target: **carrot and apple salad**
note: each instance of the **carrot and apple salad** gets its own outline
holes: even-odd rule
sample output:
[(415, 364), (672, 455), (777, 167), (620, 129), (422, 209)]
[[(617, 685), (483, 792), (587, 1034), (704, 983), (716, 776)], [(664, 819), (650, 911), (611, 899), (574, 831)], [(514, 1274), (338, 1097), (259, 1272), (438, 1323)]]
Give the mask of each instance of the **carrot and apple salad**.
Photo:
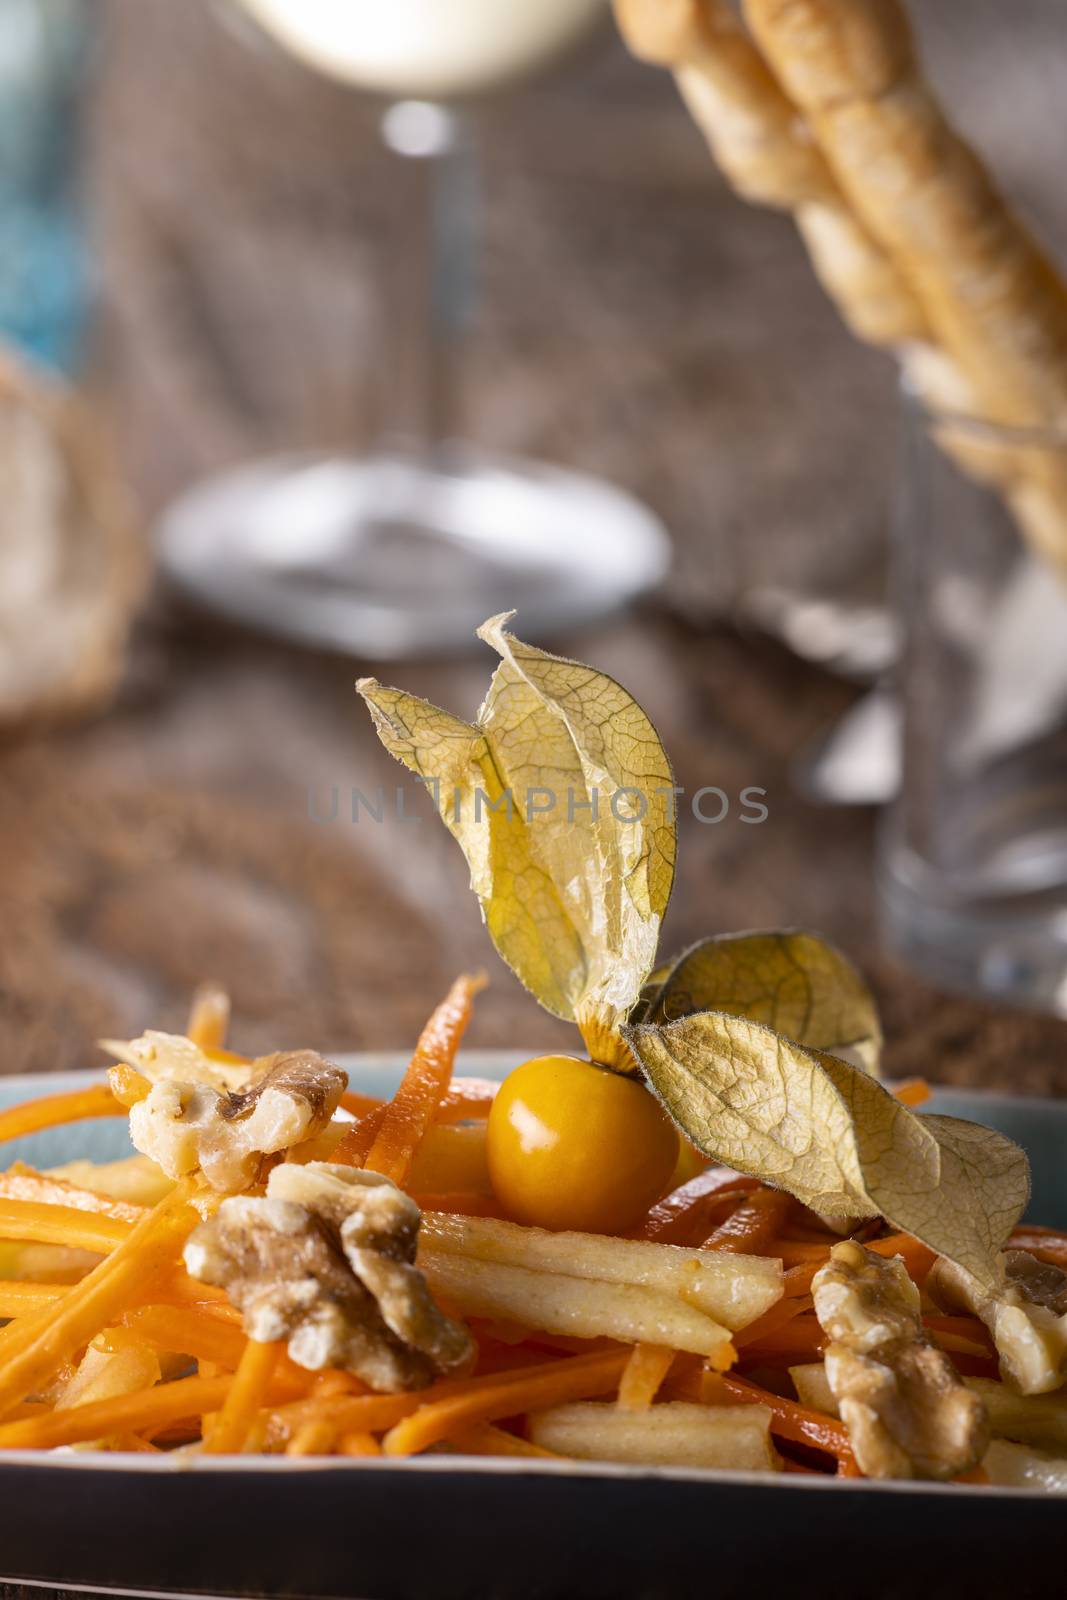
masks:
[[(391, 1100), (368, 1097), (318, 1051), (295, 1048), (252, 1060), (227, 1046), (228, 997), (214, 986), (196, 996), (185, 1032), (104, 1042), (116, 1063), (99, 1087), (33, 1101), (0, 1114), (0, 1141), (90, 1117), (127, 1116), (135, 1157), (39, 1171), (16, 1162), (0, 1178), (0, 1448), (407, 1458), (424, 1452), (1067, 1489), (1067, 1235), (1022, 1222), (1030, 1175), (1024, 1152), (997, 1131), (927, 1111), (925, 1084), (880, 1082), (881, 1031), (873, 996), (850, 962), (817, 935), (794, 930), (713, 936), (666, 960), (657, 949), (676, 859), (675, 785), (652, 722), (613, 679), (519, 643), (496, 618), (481, 631), (502, 657), (475, 723), (366, 680), (360, 685), (387, 748), (446, 792), (441, 816), (464, 850), (492, 940), (538, 1001), (577, 1028), (576, 1053), (534, 1056), (498, 1085), (453, 1071), (482, 977), (461, 976), (430, 1017)], [(522, 805), (523, 784), (545, 791), (548, 777), (575, 787), (565, 814)], [(597, 805), (605, 786), (633, 803)]]
[[(632, 1079), (673, 1139), (675, 1169), (662, 1194), (623, 1230), (533, 1227), (504, 1217), (489, 1159), (521, 1161), (521, 1145), (500, 1144), (493, 1117), (528, 1084), (526, 1112), (551, 1123), (553, 1069), (563, 1069), (562, 1109), (568, 1109), (568, 1074), (597, 1070), (570, 1057), (542, 1057), (517, 1072), (518, 1087), (455, 1077), (451, 1068), (478, 981), (462, 977), (430, 1020), (392, 1101), (349, 1093), (341, 1073), (311, 1051), (246, 1062), (191, 1020), (189, 1036), (144, 1035), (98, 1089), (34, 1100), (0, 1115), (4, 1139), (87, 1117), (133, 1115), (134, 1139), (155, 1154), (39, 1172), (17, 1163), (0, 1176), (0, 1226), (10, 1278), (0, 1284), (0, 1447), (398, 1457), (430, 1451), (853, 1476), (901, 1468), (893, 1450), (910, 1450), (911, 1474), (985, 1482), (1000, 1453), (1042, 1462), (1041, 1446), (1067, 1439), (1067, 1404), (1053, 1393), (1027, 1398), (1002, 1381), (994, 1327), (974, 1310), (942, 1310), (922, 1292), (939, 1259), (926, 1244), (876, 1218), (842, 1233), (787, 1193), (702, 1158)], [(894, 1441), (891, 1409), (881, 1425), (857, 1427), (848, 1400), (834, 1394), (834, 1364), (858, 1364), (868, 1385), (896, 1378), (894, 1402), (915, 1398), (914, 1437)], [(850, 1295), (902, 1328), (864, 1355), (840, 1326)], [(1029, 1228), (1017, 1238), (1036, 1274), (1059, 1274), (1067, 1237)], [(901, 1085), (899, 1103), (921, 1104), (924, 1085)], [(255, 1149), (292, 1132), (303, 1136), (281, 1149)], [(208, 1158), (184, 1173), (196, 1145)], [(1002, 1431), (1022, 1444), (989, 1444)], [(927, 1366), (938, 1383), (919, 1392)]]

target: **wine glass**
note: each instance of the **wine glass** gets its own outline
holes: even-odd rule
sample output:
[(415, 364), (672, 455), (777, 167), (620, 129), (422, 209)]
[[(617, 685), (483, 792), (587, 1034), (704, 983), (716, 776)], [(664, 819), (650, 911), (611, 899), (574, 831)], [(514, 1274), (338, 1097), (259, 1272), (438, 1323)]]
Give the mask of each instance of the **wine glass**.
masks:
[(390, 95), (380, 122), (382, 139), (397, 163), (396, 235), (389, 250), (385, 324), (391, 347), (380, 367), (388, 376), (382, 438), (372, 453), (355, 458), (282, 456), (241, 465), (193, 486), (165, 511), (159, 532), (163, 565), (186, 590), (215, 608), (261, 628), (369, 658), (386, 659), (467, 649), (477, 623), (502, 610), (519, 609), (528, 632), (544, 634), (611, 613), (661, 578), (669, 561), (666, 534), (650, 510), (606, 481), (555, 466), (490, 454), (453, 438), (454, 367), (470, 308), (477, 207), (477, 149), (465, 102), (539, 70), (578, 45), (608, 14), (608, 0), (388, 0), (239, 0), (246, 14), (279, 45), (312, 67), (361, 88)]

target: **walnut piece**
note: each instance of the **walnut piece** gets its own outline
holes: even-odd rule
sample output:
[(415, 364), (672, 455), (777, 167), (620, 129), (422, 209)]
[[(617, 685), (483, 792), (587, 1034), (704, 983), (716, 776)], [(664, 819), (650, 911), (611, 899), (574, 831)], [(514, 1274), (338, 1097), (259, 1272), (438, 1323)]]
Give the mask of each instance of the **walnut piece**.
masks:
[(967, 1389), (947, 1356), (932, 1343), (921, 1326), (919, 1292), (899, 1258), (885, 1259), (850, 1240), (832, 1247), (830, 1260), (812, 1279), (816, 1316), (831, 1341), (825, 1353), (825, 1371), (861, 1469), (870, 1478), (951, 1479), (979, 1464), (988, 1443), (988, 1429), (982, 1399)]
[(423, 1276), (414, 1264), (420, 1213), (416, 1204), (387, 1178), (360, 1169), (323, 1163), (284, 1164), (271, 1171), (266, 1196), (225, 1199), (214, 1218), (195, 1229), (185, 1248), (186, 1269), (198, 1280), (225, 1288), (232, 1303), (242, 1311), (246, 1334), (259, 1342), (286, 1341), (291, 1359), (305, 1369), (345, 1368), (375, 1389), (390, 1392), (425, 1387), (436, 1375), (468, 1367), (475, 1351), (467, 1327), (446, 1317), (436, 1306)]
[(243, 1089), (273, 1063), (273, 1058), (258, 1062), (230, 1062), (209, 1057), (202, 1048), (184, 1035), (174, 1035), (156, 1030), (148, 1030), (139, 1038), (131, 1040), (100, 1039), (100, 1046), (121, 1061), (134, 1068), (152, 1083), (169, 1080), (209, 1087), (224, 1092)]
[(272, 1057), (267, 1070), (244, 1090), (223, 1093), (207, 1084), (163, 1078), (154, 1083), (147, 1097), (130, 1109), (130, 1136), (137, 1150), (153, 1159), (169, 1177), (177, 1179), (199, 1168), (210, 1187), (231, 1195), (262, 1179), (267, 1159), (315, 1137), (329, 1124), (348, 1079), (342, 1069), (312, 1051), (298, 1051)]
[(927, 1281), (928, 1292), (945, 1310), (964, 1309), (978, 1316), (989, 1330), (1000, 1359), (1001, 1376), (1021, 1395), (1040, 1394), (1059, 1388), (1067, 1378), (1067, 1274), (1055, 1265), (1043, 1263), (1025, 1251), (1007, 1250), (999, 1256), (1000, 1284), (992, 1293), (961, 1268), (943, 1257), (936, 1262)]

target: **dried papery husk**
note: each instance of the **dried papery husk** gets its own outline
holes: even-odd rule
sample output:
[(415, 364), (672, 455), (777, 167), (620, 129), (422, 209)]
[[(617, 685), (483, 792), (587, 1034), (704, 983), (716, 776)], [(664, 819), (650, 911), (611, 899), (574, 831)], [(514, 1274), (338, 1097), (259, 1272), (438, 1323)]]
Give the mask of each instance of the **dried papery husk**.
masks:
[(578, 1025), (593, 1059), (622, 1071), (634, 1070), (619, 1035), (655, 962), (658, 939), (674, 876), (676, 836), (671, 769), (655, 728), (632, 696), (613, 679), (583, 664), (550, 655), (517, 639), (506, 627), (510, 613), (487, 620), (477, 632), (502, 657), (473, 724), (404, 692), (364, 678), (357, 683), (385, 748), (435, 790), (443, 820), (463, 850), (490, 935), (503, 958), (545, 1009)]

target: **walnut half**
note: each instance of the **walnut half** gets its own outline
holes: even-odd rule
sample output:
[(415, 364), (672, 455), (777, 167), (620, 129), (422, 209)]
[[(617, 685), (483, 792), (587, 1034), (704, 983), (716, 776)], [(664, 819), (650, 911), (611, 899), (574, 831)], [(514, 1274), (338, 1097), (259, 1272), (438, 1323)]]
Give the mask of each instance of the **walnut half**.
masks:
[(169, 1177), (177, 1179), (199, 1169), (212, 1189), (229, 1194), (240, 1192), (262, 1177), (265, 1157), (279, 1154), (313, 1138), (328, 1125), (348, 1080), (344, 1071), (313, 1051), (297, 1051), (271, 1057), (266, 1071), (245, 1089), (224, 1093), (209, 1084), (164, 1078), (156, 1081), (146, 1098), (130, 1109), (130, 1136), (137, 1150), (155, 1160)]
[(1001, 1284), (991, 1293), (957, 1265), (940, 1257), (926, 1281), (929, 1294), (947, 1309), (964, 1309), (978, 1316), (989, 1329), (1000, 1360), (1002, 1377), (1024, 1396), (1043, 1393), (1059, 1388), (1067, 1378), (1067, 1274), (1055, 1265), (1043, 1263), (1025, 1251), (1007, 1249), (1000, 1257)]
[(863, 1474), (873, 1478), (952, 1479), (979, 1464), (988, 1443), (988, 1428), (982, 1399), (967, 1389), (947, 1356), (932, 1343), (921, 1326), (919, 1293), (901, 1260), (882, 1258), (852, 1240), (833, 1246), (829, 1262), (812, 1279), (816, 1316), (831, 1341), (825, 1353), (825, 1372)]
[(198, 1227), (187, 1242), (184, 1261), (192, 1277), (225, 1288), (232, 1303), (242, 1311), (247, 1335), (258, 1342), (286, 1341), (291, 1359), (305, 1369), (343, 1368), (356, 1374), (374, 1389), (388, 1392), (425, 1387), (434, 1376), (469, 1366), (475, 1350), (467, 1327), (446, 1317), (436, 1306), (423, 1276), (414, 1263), (420, 1215), (417, 1205), (388, 1179), (363, 1170), (314, 1162), (276, 1166), (270, 1175), (265, 1198), (237, 1197), (224, 1200), (215, 1217)]

